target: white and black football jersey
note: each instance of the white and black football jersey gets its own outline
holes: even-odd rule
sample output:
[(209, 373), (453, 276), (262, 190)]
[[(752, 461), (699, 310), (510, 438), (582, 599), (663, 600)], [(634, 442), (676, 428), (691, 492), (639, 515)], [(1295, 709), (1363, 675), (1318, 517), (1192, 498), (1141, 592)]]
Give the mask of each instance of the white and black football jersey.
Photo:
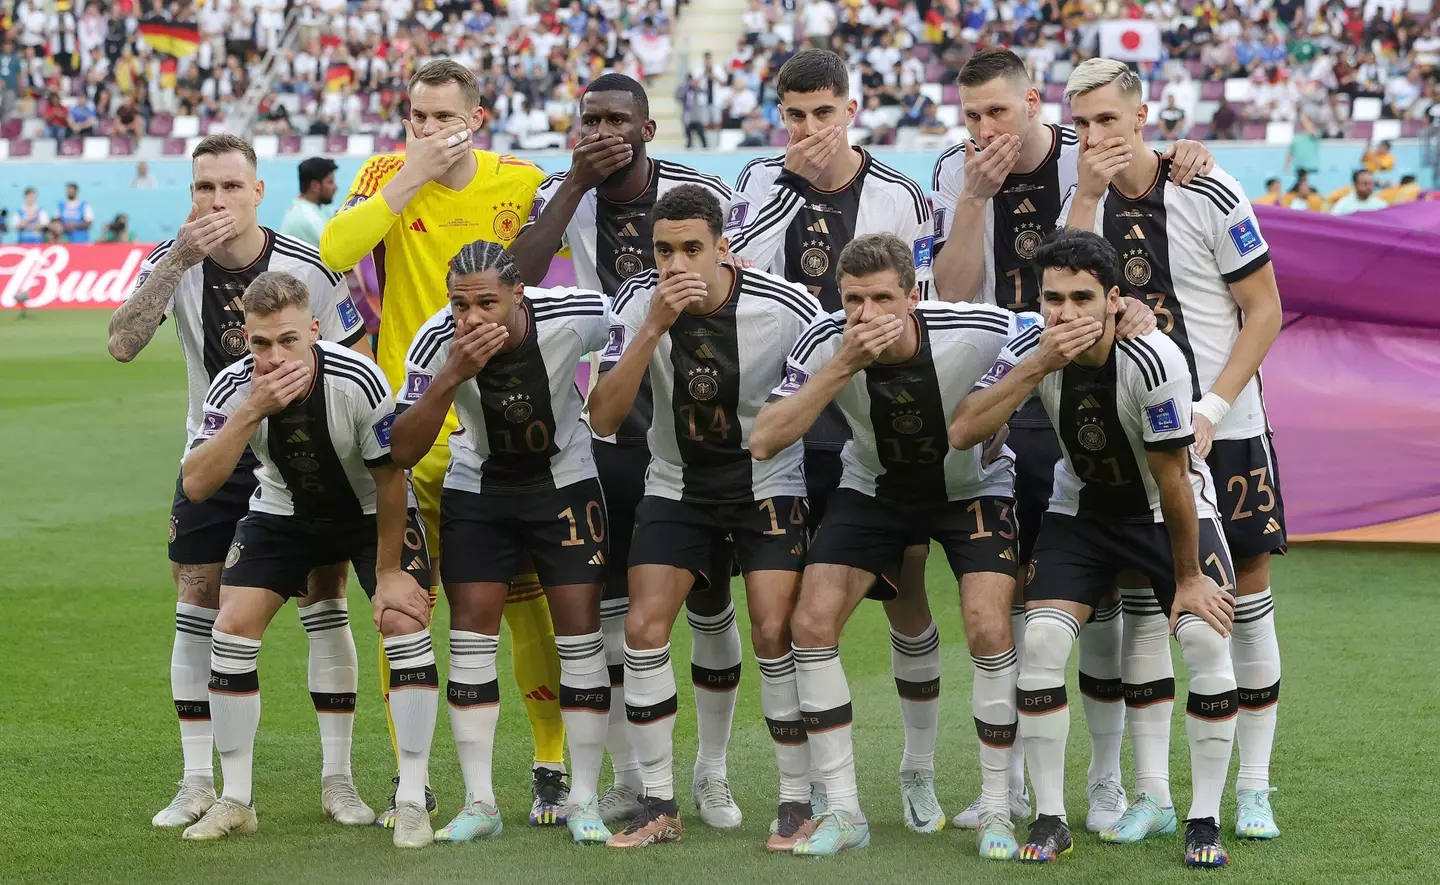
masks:
[[(646, 495), (703, 504), (747, 503), (773, 496), (804, 496), (803, 445), (799, 441), (769, 461), (754, 461), (747, 447), (755, 418), (785, 374), (786, 355), (821, 312), (818, 301), (798, 285), (761, 271), (736, 269), (728, 301), (705, 316), (682, 312), (654, 349), (648, 372), (654, 396), (655, 416), (647, 436), (652, 457), (646, 480)], [(651, 269), (625, 281), (616, 300), (609, 341), (602, 356), (601, 371), (614, 367), (643, 325), (659, 283), (659, 271)]]
[[(569, 287), (545, 288), (527, 287), (520, 307), (529, 314), (525, 336), (517, 348), (494, 355), (481, 372), (455, 390), (454, 407), (461, 429), (449, 438), (451, 460), (443, 486), (473, 493), (517, 493), (560, 488), (596, 476), (588, 427), (581, 420), (583, 396), (574, 383), (576, 364), (587, 354), (604, 348), (611, 321), (609, 299), (597, 292)], [(406, 380), (397, 400), (397, 414), (418, 401), (448, 359), (456, 324), (448, 304), (421, 326), (406, 357)]]
[[(1216, 516), (1216, 495), (1207, 465), (1193, 451), (1191, 380), (1186, 358), (1177, 345), (1162, 332), (1155, 330), (1134, 340), (1116, 339), (1106, 364), (1092, 368), (1073, 363), (1044, 377), (1033, 393), (1043, 403), (1061, 443), (1063, 457), (1056, 467), (1049, 510), (1060, 514), (1123, 522), (1163, 522), (1158, 488), (1149, 469), (1145, 451), (1186, 447), (1198, 515), (1203, 518)], [(999, 381), (1037, 347), (1044, 323), (1032, 323), (1014, 336), (978, 386), (987, 387)]]
[[(559, 255), (571, 257), (579, 287), (615, 296), (625, 278), (655, 267), (652, 214), (655, 202), (675, 187), (688, 184), (704, 187), (715, 195), (723, 212), (728, 212), (734, 195), (722, 178), (704, 174), (676, 162), (650, 159), (651, 173), (648, 188), (634, 200), (618, 204), (605, 199), (594, 188), (585, 194), (567, 226)], [(645, 445), (652, 410), (648, 376), (630, 413), (610, 441), (632, 445)], [(568, 171), (549, 175), (538, 188), (526, 225), (534, 223), (565, 181)]]
[[(287, 272), (307, 284), (312, 312), (320, 321), (320, 338), (350, 346), (366, 334), (361, 316), (352, 301), (343, 275), (326, 267), (314, 246), (264, 227), (266, 245), (252, 265), (238, 269), (223, 268), (208, 257), (183, 273), (167, 308), (166, 317), (174, 320), (186, 366), (188, 379), (187, 439), (193, 439), (201, 428), (202, 405), (207, 391), (221, 370), (248, 354), (243, 331), (244, 313), (241, 297), (252, 280), (265, 271)], [(142, 264), (134, 286), (137, 291), (173, 247), (173, 239), (158, 244)]]
[[(376, 513), (376, 487), (368, 469), (390, 463), (390, 434), (395, 408), (384, 374), (376, 364), (333, 342), (321, 341), (314, 344), (315, 377), (309, 394), (261, 421), (248, 446), (258, 458), (258, 487), (250, 498), (250, 511), (285, 516), (336, 519)], [(248, 355), (220, 370), (204, 398), (201, 425), (191, 441), (191, 449), (217, 434), (249, 397), (254, 380), (254, 357)]]
[[(980, 444), (961, 452), (948, 445), (948, 426), (955, 409), (994, 364), (1009, 336), (1014, 322), (1011, 315), (995, 306), (921, 301), (910, 320), (918, 324), (920, 348), (914, 357), (897, 365), (877, 362), (855, 374), (835, 398), (853, 436), (842, 451), (843, 473), (841, 487), (904, 504), (962, 500), (982, 496), (1011, 496), (1013, 492), (1013, 458), (1006, 456), (982, 467)], [(839, 352), (845, 324), (843, 311), (822, 317), (805, 332), (788, 355), (785, 380), (771, 393), (775, 398), (793, 395)]]
[(861, 155), (861, 164), (854, 178), (836, 191), (821, 191), (784, 168), (784, 156), (751, 160), (738, 177), (736, 197), (727, 217), (726, 232), (733, 252), (757, 266), (808, 288), (828, 313), (841, 308), (836, 268), (841, 249), (858, 236), (880, 233), (894, 234), (912, 246), (917, 279), (923, 298), (929, 298), (935, 229), (930, 200), (921, 187), (860, 148), (855, 148)]
[[(1253, 209), (1238, 182), (1218, 167), (1183, 187), (1169, 181), (1170, 161), (1161, 159), (1156, 180), (1144, 195), (1132, 200), (1111, 186), (1099, 203), (1093, 229), (1105, 237), (1120, 254), (1122, 294), (1147, 302), (1156, 314), (1158, 327), (1180, 347), (1191, 370), (1194, 400), (1210, 390), (1226, 364), (1244, 319), (1229, 288), (1272, 260)], [(1216, 431), (1216, 439), (1246, 439), (1269, 432), (1258, 373), (1245, 386)]]
[[(1046, 124), (1052, 146), (1044, 161), (1034, 170), (1026, 174), (1011, 173), (995, 196), (988, 201), (984, 229), (984, 269), (976, 302), (996, 305), (1018, 312), (1039, 310), (1039, 280), (1032, 261), (1041, 241), (1063, 223), (1061, 208), (1078, 180), (1079, 139), (1071, 128)], [(951, 235), (955, 208), (964, 185), (965, 150), (979, 150), (973, 141), (947, 149), (934, 164), (933, 183), (937, 255)], [(962, 231), (959, 236), (975, 236), (974, 231)]]

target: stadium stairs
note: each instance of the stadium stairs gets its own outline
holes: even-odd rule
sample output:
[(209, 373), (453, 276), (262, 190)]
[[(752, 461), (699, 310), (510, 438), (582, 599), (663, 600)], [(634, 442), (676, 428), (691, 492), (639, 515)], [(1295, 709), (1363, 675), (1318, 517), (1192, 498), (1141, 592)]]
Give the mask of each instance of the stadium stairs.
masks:
[(727, 59), (744, 33), (743, 16), (749, 7), (747, 0), (690, 0), (680, 11), (672, 31), (672, 55), (664, 73), (647, 85), (652, 117), (657, 122), (657, 133), (653, 143), (656, 149), (667, 150), (683, 149), (685, 141), (680, 107), (675, 100), (675, 91), (688, 72), (701, 62), (704, 52), (709, 51), (722, 62)]

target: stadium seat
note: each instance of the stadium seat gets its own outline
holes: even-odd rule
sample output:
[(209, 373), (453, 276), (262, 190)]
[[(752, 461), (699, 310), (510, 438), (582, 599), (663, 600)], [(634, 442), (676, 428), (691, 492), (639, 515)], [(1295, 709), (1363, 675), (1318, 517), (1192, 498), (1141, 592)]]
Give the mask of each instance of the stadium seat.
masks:
[(1372, 138), (1375, 142), (1390, 140), (1400, 137), (1402, 132), (1401, 120), (1376, 120), (1373, 125)]
[(125, 157), (133, 155), (135, 146), (134, 142), (131, 138), (122, 136), (113, 136), (108, 139), (108, 155), (112, 157)]
[(1051, 103), (1061, 103), (1064, 98), (1065, 82), (1052, 82), (1045, 84), (1043, 95), (1043, 101)]
[(1213, 137), (1213, 132), (1211, 128), (1208, 124), (1195, 124), (1187, 135), (1190, 139), (1203, 142), (1209, 140)]
[(944, 84), (942, 91), (942, 104), (953, 105), (958, 105), (960, 101), (959, 87), (958, 84)]
[(13, 138), (8, 140), (7, 144), (8, 148), (8, 156), (12, 158), (20, 158), (32, 156), (32, 143), (29, 139), (21, 138)]
[(162, 149), (162, 154), (166, 156), (180, 156), (184, 155), (186, 146), (185, 139), (174, 137), (167, 137), (163, 140)]
[(957, 104), (943, 104), (937, 108), (937, 118), (947, 126), (953, 128), (960, 125), (960, 110)]
[(1250, 140), (1257, 141), (1264, 140), (1266, 135), (1266, 123), (1246, 123), (1242, 128), (1241, 138), (1244, 140)]
[(1199, 80), (1203, 80), (1208, 76), (1209, 72), (1204, 63), (1196, 58), (1185, 62), (1186, 69), (1192, 78)]
[(722, 151), (728, 151), (733, 150), (739, 147), (744, 138), (744, 131), (737, 129), (722, 129), (718, 134), (718, 149)]
[(929, 82), (938, 82), (943, 79), (945, 72), (945, 66), (937, 62), (930, 62), (926, 67), (926, 80)]
[(1062, 109), (1060, 104), (1048, 102), (1042, 105), (1042, 120), (1047, 123), (1057, 125), (1062, 124)]
[(108, 137), (113, 133), (116, 122), (113, 118), (108, 117), (100, 119), (95, 131), (95, 136)]
[(22, 120), (16, 118), (0, 121), (0, 139), (14, 139), (20, 137), (23, 124)]
[(1224, 81), (1223, 96), (1228, 102), (1246, 104), (1251, 100), (1252, 92), (1252, 87), (1248, 79), (1240, 78), (1232, 78)]
[(62, 140), (59, 146), (59, 152), (60, 156), (69, 157), (84, 157), (84, 141), (80, 139), (72, 139)]
[(932, 57), (932, 48), (930, 44), (922, 43), (918, 43), (913, 47), (913, 51), (916, 58), (923, 62), (929, 62)]
[(1142, 130), (1142, 140), (1148, 144), (1156, 141), (1160, 139), (1158, 127), (1154, 125), (1145, 125)]
[(937, 104), (944, 102), (944, 87), (938, 83), (926, 83), (920, 85), (921, 94)]
[(151, 136), (162, 137), (166, 137), (170, 136), (173, 130), (174, 119), (169, 116), (156, 115), (151, 117), (149, 123), (148, 132)]
[(777, 127), (770, 132), (770, 143), (772, 147), (782, 148), (788, 146), (789, 137), (786, 131), (781, 127)]
[(325, 137), (323, 153), (332, 154), (341, 154), (345, 153), (348, 145), (348, 137), (343, 135), (330, 135)]
[(85, 160), (104, 159), (110, 155), (109, 138), (95, 136), (82, 138), (80, 156)]
[(1204, 100), (1213, 101), (1217, 101), (1223, 97), (1225, 88), (1224, 83), (1220, 81), (1205, 81), (1201, 83), (1201, 90), (1200, 97)]
[(375, 152), (375, 137), (370, 134), (355, 134), (348, 137), (344, 153), (350, 156), (370, 157)]
[(376, 153), (390, 153), (399, 151), (403, 146), (403, 141), (387, 135), (377, 135), (375, 142), (375, 149)]
[(1373, 123), (1368, 121), (1355, 122), (1349, 129), (1348, 137), (1368, 141), (1372, 138)]
[(1295, 126), (1293, 122), (1283, 121), (1272, 121), (1265, 124), (1265, 140), (1267, 144), (1288, 146), (1293, 142), (1295, 133)]
[(1380, 98), (1372, 96), (1356, 96), (1351, 100), (1350, 116), (1352, 120), (1359, 122), (1372, 122), (1380, 119), (1383, 109), (1383, 103)]
[(279, 137), (275, 135), (256, 135), (252, 141), (257, 157), (263, 159), (273, 158), (279, 155)]
[(483, 132), (477, 134), (474, 140), (477, 148), (483, 150), (493, 150), (494, 141), (489, 132)]
[(1424, 122), (1419, 120), (1404, 120), (1401, 127), (1402, 137), (1410, 138), (1420, 136), (1425, 128)]
[(172, 124), (171, 135), (178, 138), (190, 138), (200, 134), (200, 119), (192, 115), (174, 117)]
[(285, 135), (280, 137), (279, 142), (279, 152), (281, 156), (299, 154), (302, 146), (301, 136)]

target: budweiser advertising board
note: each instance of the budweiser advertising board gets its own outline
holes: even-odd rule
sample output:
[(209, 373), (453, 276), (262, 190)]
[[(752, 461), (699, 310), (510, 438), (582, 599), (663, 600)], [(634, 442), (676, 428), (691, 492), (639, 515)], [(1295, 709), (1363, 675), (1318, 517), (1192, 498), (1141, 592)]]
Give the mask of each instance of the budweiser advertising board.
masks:
[(15, 308), (21, 299), (28, 298), (27, 307), (33, 309), (113, 308), (127, 299), (133, 289), (142, 262), (154, 247), (150, 244), (104, 244), (0, 245), (0, 308)]

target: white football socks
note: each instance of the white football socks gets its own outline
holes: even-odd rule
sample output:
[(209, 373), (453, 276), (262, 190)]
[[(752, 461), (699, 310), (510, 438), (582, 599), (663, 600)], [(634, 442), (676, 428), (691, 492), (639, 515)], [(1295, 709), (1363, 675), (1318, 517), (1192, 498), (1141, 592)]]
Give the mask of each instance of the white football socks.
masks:
[(1237, 598), (1231, 643), (1231, 648), (1240, 706), (1237, 723), (1239, 766), (1236, 789), (1264, 790), (1270, 786), (1270, 761), (1276, 729), (1281, 676), (1281, 663), (1273, 611), (1274, 606), (1272, 592), (1268, 587), (1264, 592)]
[(654, 799), (674, 801), (673, 767), (673, 735), (678, 701), (668, 642), (658, 649), (642, 650), (633, 649), (625, 645), (625, 703), (632, 751), (639, 764), (644, 795)]
[(496, 663), (499, 636), (451, 629), (449, 674), (447, 692), (452, 730), (466, 788), (466, 805), (480, 801), (494, 808), (495, 800), (492, 777), (494, 736), (500, 708)]
[(806, 726), (812, 762), (824, 782), (830, 807), (858, 816), (860, 812), (854, 762), (852, 732), (853, 713), (850, 693), (836, 645), (818, 648), (791, 647), (797, 670), (797, 684), (802, 718)]
[(1067, 612), (1053, 608), (1036, 608), (1028, 611), (1025, 641), (1026, 655), (1017, 682), (1017, 703), (1020, 735), (1024, 742), (1031, 783), (1035, 791), (1037, 813), (1065, 818), (1064, 793), (1065, 748), (1070, 720), (1065, 675), (1069, 658), (1080, 628), (1078, 621)]
[(309, 639), (308, 672), (310, 693), (317, 715), (322, 745), (322, 777), (341, 775), (351, 777), (351, 751), (358, 682), (358, 659), (348, 616), (347, 599), (338, 598), (320, 601), (298, 609), (300, 619)]
[(808, 740), (801, 714), (793, 653), (776, 659), (757, 658), (761, 679), (761, 707), (773, 741), (779, 775), (779, 802), (808, 802), (810, 798), (810, 756)]
[(1016, 742), (1017, 733), (1016, 692), (1018, 669), (1015, 649), (1011, 648), (994, 655), (972, 657), (974, 668), (972, 691), (972, 712), (980, 743), (979, 758), (981, 769), (981, 810), (1000, 812), (1009, 815), (1008, 799), (1011, 755)]
[(900, 771), (934, 771), (934, 759), (938, 733), (941, 664), (938, 629), (933, 620), (918, 636), (912, 637), (890, 630), (892, 668), (897, 689), (904, 734), (904, 747)]
[(630, 746), (624, 699), (624, 623), (629, 601), (621, 599), (602, 603), (601, 631), (604, 638), (606, 663), (611, 689), (611, 700), (606, 733), (606, 748), (610, 756), (615, 783), (632, 789), (639, 793), (642, 789), (638, 763)]
[(424, 789), (428, 779), (428, 762), (437, 718), (439, 686), (438, 672), (429, 631), (421, 631), (416, 633), (385, 637), (383, 643), (390, 667), (389, 700), (398, 754), (398, 784), (394, 800), (425, 807)]
[(570, 804), (581, 804), (596, 796), (600, 769), (603, 757), (611, 703), (611, 691), (602, 633), (598, 630), (588, 634), (556, 636), (555, 640), (561, 668), (560, 704), (571, 760)]
[(1152, 591), (1147, 588), (1123, 590), (1124, 634), (1123, 677), (1126, 707), (1126, 717), (1134, 754), (1136, 791), (1150, 796), (1162, 806), (1170, 806), (1169, 751), (1175, 688), (1168, 619)]
[(1186, 819), (1211, 818), (1218, 822), (1221, 799), (1227, 779), (1238, 713), (1238, 697), (1228, 641), (1200, 618), (1187, 613), (1177, 619), (1176, 636), (1181, 646), (1189, 677), (1186, 724), (1191, 754), (1192, 782), (1192, 804)]
[(257, 666), (260, 641), (212, 630), (212, 655), (209, 694), (215, 733), (215, 744), (220, 754), (224, 785), (223, 796), (247, 807), (253, 803), (252, 787), (253, 749), (261, 713)]
[(692, 631), (691, 670), (697, 716), (697, 755), (694, 770), (696, 779), (707, 775), (727, 777), (727, 749), (732, 730), (737, 698), (742, 659), (742, 646), (732, 602), (720, 613), (710, 616), (686, 612)]
[(1079, 682), (1088, 730), (1091, 738), (1091, 758), (1087, 779), (1090, 786), (1105, 780), (1121, 782), (1121, 747), (1125, 723), (1125, 709), (1123, 701), (1121, 650), (1122, 629), (1121, 606), (1118, 600), (1112, 607), (1095, 610), (1093, 620), (1083, 626), (1078, 638)]
[(172, 696), (179, 723), (182, 747), (184, 778), (213, 779), (213, 731), (208, 690), (211, 667), (211, 634), (219, 610), (179, 602), (176, 606), (176, 630), (172, 648), (171, 669)]

